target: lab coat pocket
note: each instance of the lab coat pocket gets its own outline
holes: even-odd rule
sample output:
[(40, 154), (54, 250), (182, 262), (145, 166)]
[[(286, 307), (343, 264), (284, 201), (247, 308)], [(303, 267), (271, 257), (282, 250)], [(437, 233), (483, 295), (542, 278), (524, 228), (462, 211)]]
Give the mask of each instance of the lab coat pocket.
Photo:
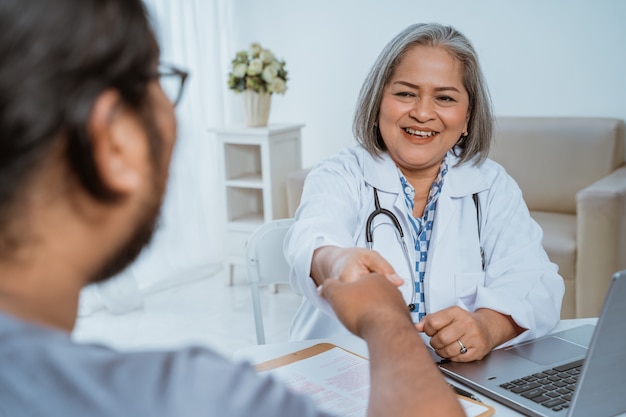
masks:
[(485, 274), (486, 273), (482, 272), (460, 273), (455, 274), (455, 291), (458, 306), (469, 311), (474, 311), (474, 310), (478, 288), (484, 286)]

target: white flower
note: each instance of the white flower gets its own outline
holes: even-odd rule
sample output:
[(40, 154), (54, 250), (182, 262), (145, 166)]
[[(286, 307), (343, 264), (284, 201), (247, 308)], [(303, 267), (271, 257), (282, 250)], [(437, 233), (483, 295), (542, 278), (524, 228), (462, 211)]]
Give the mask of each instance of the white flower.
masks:
[(265, 49), (258, 43), (252, 43), (248, 50), (239, 51), (231, 62), (231, 70), (229, 74), (227, 83), (229, 88), (237, 93), (249, 90), (261, 93), (267, 92), (271, 94), (275, 93), (284, 94), (287, 89), (287, 72), (284, 61), (279, 61), (269, 49)]
[(244, 63), (240, 63), (235, 65), (232, 72), (235, 77), (238, 78), (243, 78), (245, 75), (247, 71), (248, 66)]
[(273, 80), (277, 77), (278, 70), (275, 66), (271, 65), (267, 65), (263, 70), (262, 75), (262, 79), (269, 84), (272, 84)]
[(279, 78), (275, 78), (270, 84), (268, 88), (269, 92), (274, 92), (280, 94), (284, 94), (287, 88), (286, 83), (283, 79)]
[(263, 49), (259, 43), (252, 43), (250, 47), (250, 54), (254, 57), (260, 56), (259, 55)]
[(256, 58), (252, 60), (251, 59), (249, 66), (247, 70), (247, 74), (250, 75), (254, 75), (259, 74), (262, 72), (263, 68), (263, 63), (261, 59), (257, 58)]
[(273, 54), (270, 50), (264, 49), (260, 52), (259, 58), (266, 64), (272, 63), (275, 59)]

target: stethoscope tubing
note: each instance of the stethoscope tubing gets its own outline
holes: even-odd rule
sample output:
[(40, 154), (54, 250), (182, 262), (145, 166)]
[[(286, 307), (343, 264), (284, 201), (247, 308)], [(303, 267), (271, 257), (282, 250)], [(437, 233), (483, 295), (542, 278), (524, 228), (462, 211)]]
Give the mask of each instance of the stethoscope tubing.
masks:
[[(379, 215), (383, 215), (389, 218), (393, 224), (396, 232), (396, 235), (402, 247), (404, 255), (411, 277), (412, 286), (411, 291), (411, 301), (408, 305), (410, 311), (414, 311), (416, 307), (415, 302), (416, 297), (415, 288), (416, 283), (415, 270), (412, 266), (407, 246), (404, 238), (404, 234), (400, 223), (397, 217), (389, 210), (381, 208), (377, 190), (374, 186), (374, 201), (375, 209), (368, 217), (366, 223), (366, 245), (371, 250), (373, 246), (373, 229), (372, 224), (375, 217)], [(480, 254), (482, 266), (482, 270), (485, 271), (485, 252), (481, 240), (481, 212), (477, 192), (472, 196), (476, 209), (478, 233), (478, 237), (480, 248)]]
[(416, 308), (415, 304), (416, 296), (415, 289), (416, 281), (414, 268), (412, 266), (407, 246), (404, 238), (404, 234), (400, 223), (397, 217), (388, 209), (381, 208), (378, 195), (376, 188), (373, 188), (374, 194), (374, 201), (375, 209), (368, 217), (366, 223), (366, 244), (369, 249), (372, 249), (373, 245), (373, 231), (372, 224), (375, 217), (379, 215), (383, 215), (389, 218), (394, 225), (397, 237), (402, 247), (403, 252), (411, 278), (411, 300), (408, 305), (409, 311), (414, 311)]

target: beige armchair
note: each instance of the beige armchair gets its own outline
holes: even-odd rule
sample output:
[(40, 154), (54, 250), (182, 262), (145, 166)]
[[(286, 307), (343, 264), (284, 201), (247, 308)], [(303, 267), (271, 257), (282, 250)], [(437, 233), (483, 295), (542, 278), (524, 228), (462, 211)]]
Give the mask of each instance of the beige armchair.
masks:
[[(544, 230), (543, 244), (550, 259), (558, 265), (566, 287), (561, 318), (597, 317), (612, 275), (617, 270), (626, 269), (626, 177), (624, 123), (621, 119), (595, 118), (545, 118), (499, 117), (496, 126), (495, 144), (489, 157), (502, 164), (519, 185), (533, 217)], [(289, 173), (287, 180), (287, 191), (289, 215), (293, 216), (300, 201), (303, 183), (309, 168)]]
[(561, 317), (566, 318), (598, 316), (610, 279), (614, 272), (626, 268), (626, 177), (624, 123), (621, 119), (597, 118), (542, 118), (500, 117), (497, 122), (495, 145), (489, 157), (501, 164), (518, 183), (533, 217), (544, 230), (543, 244), (551, 260), (559, 266), (559, 271), (565, 282), (566, 288)]

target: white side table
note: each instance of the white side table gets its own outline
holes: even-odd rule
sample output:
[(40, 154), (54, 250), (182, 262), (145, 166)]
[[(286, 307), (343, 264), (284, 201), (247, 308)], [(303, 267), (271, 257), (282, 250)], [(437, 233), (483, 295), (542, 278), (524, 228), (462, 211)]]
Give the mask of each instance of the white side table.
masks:
[(266, 127), (231, 126), (212, 130), (216, 135), (222, 152), (221, 171), (223, 173), (224, 197), (226, 208), (225, 253), (225, 267), (229, 286), (233, 283), (234, 265), (244, 265), (245, 244), (251, 233), (262, 224), (270, 220), (289, 217), (287, 202), (286, 177), (288, 173), (301, 168), (301, 129), (304, 124), (271, 124)]

